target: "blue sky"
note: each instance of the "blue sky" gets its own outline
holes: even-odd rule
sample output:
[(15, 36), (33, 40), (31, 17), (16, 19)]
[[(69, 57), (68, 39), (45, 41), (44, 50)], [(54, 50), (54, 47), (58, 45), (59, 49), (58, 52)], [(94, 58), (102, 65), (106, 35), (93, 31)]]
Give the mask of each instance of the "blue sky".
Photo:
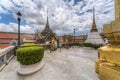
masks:
[(94, 5), (95, 9), (95, 13), (97, 28), (101, 31), (103, 27), (103, 25), (109, 23), (113, 20), (114, 20), (114, 0), (0, 0), (0, 31), (9, 32), (17, 32), (17, 18), (16, 13), (19, 11), (21, 11), (22, 15), (21, 22), (21, 32), (26, 33), (35, 33), (33, 32), (37, 30), (41, 31), (44, 29), (46, 21), (47, 11), (48, 9), (48, 14), (50, 27), (55, 33), (59, 35), (64, 34), (73, 34), (73, 28), (76, 28), (76, 33), (77, 35), (84, 34), (88, 33), (90, 30), (92, 26), (92, 11)]

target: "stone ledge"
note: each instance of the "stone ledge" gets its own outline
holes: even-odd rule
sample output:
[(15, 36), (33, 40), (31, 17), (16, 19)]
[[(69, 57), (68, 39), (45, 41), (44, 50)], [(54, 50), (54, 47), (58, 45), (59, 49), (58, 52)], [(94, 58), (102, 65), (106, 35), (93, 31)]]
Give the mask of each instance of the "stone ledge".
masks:
[(82, 47), (89, 50), (92, 50), (94, 48), (90, 47)]
[(28, 75), (36, 72), (40, 70), (40, 68), (41, 70), (43, 66), (44, 68), (44, 62), (42, 60), (41, 62), (31, 65), (26, 65), (28, 66), (22, 65), (20, 63), (20, 65), (17, 72), (19, 73), (17, 74), (24, 75)]
[(100, 58), (101, 59), (106, 59), (107, 62), (113, 63), (119, 65), (120, 65), (120, 58), (119, 60), (120, 56), (120, 47), (109, 46), (105, 46), (101, 48), (99, 48)]
[(99, 76), (101, 80), (120, 80), (120, 69), (119, 68), (114, 66), (114, 64), (109, 63), (105, 62), (107, 63), (101, 63), (99, 67)]
[(95, 63), (95, 72), (98, 73), (99, 73), (99, 66), (102, 62), (103, 63), (107, 61), (103, 59), (104, 60), (97, 59)]

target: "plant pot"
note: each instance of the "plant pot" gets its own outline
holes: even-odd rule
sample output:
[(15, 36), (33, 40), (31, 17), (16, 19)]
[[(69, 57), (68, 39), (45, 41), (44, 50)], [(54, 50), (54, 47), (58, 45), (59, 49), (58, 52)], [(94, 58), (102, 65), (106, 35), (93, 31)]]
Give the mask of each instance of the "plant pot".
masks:
[(21, 63), (17, 71), (19, 73), (17, 74), (24, 75), (28, 75), (34, 73), (38, 71), (43, 67), (44, 67), (44, 62), (42, 61), (39, 62), (35, 64), (29, 65), (21, 65)]

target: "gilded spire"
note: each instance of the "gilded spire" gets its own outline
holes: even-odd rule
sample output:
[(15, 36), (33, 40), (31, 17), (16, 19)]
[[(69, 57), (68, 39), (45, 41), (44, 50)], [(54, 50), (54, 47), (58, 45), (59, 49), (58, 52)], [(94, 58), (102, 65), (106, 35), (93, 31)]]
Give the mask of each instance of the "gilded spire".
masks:
[(93, 7), (93, 22), (91, 32), (98, 32), (96, 25), (95, 18), (95, 14), (94, 5)]

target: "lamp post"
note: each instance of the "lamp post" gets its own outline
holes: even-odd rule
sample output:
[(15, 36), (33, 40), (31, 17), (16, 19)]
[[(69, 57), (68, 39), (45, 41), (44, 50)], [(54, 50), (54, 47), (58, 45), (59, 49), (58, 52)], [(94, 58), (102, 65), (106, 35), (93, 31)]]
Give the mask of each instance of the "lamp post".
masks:
[(17, 14), (18, 18), (17, 17), (18, 23), (18, 49), (20, 46), (20, 26), (21, 16), (22, 16), (20, 12), (20, 10)]
[(74, 43), (75, 41), (75, 27), (74, 29)]

